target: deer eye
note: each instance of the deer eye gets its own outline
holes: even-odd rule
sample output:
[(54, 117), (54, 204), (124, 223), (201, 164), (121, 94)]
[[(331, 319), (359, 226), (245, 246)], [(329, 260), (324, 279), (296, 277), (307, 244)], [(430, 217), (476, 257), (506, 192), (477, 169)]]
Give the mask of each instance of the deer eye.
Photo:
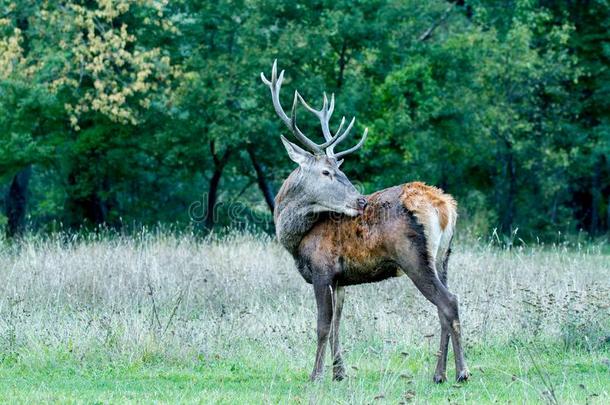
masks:
[(330, 176), (330, 171), (326, 170), (323, 170), (322, 173), (324, 176)]

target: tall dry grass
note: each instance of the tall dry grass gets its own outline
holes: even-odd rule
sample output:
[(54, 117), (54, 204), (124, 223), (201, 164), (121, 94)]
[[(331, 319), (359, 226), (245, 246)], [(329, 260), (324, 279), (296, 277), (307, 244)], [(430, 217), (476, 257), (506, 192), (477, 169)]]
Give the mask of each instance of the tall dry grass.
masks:
[[(300, 367), (310, 367), (315, 327), (315, 307), (311, 287), (303, 281), (295, 269), (291, 257), (268, 236), (235, 233), (202, 241), (192, 236), (177, 236), (144, 232), (131, 237), (68, 238), (64, 236), (28, 239), (17, 245), (0, 244), (0, 354), (5, 360), (17, 355), (25, 364), (46, 361), (49, 353), (60, 353), (76, 360), (139, 361), (150, 359), (184, 362), (216, 355), (230, 356), (234, 353), (261, 356), (260, 347), (267, 347), (269, 356), (291, 356)], [(461, 314), (467, 347), (503, 344), (515, 339), (534, 339), (559, 342), (565, 346), (592, 349), (604, 344), (610, 333), (610, 260), (598, 247), (539, 246), (506, 250), (484, 244), (463, 242), (455, 247), (450, 262), (449, 288), (460, 296)], [(428, 345), (435, 352), (437, 344), (438, 322), (435, 309), (415, 289), (407, 277), (353, 287), (347, 290), (343, 340), (348, 351), (366, 344), (370, 348), (390, 346)]]

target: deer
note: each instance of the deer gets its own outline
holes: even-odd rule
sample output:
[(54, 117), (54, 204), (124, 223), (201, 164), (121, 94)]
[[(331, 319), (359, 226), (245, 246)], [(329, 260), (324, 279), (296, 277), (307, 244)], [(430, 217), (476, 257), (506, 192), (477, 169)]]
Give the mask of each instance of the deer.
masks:
[[(375, 282), (406, 275), (427, 300), (436, 306), (441, 328), (439, 353), (433, 381), (439, 383), (446, 381), (446, 368), (449, 340), (453, 346), (457, 382), (466, 381), (470, 375), (463, 353), (458, 303), (458, 298), (447, 289), (447, 268), (457, 216), (457, 204), (454, 198), (440, 189), (420, 182), (412, 182), (384, 189), (368, 195), (362, 195), (340, 169), (343, 157), (359, 149), (367, 139), (368, 127), (364, 132), (358, 143), (351, 148), (338, 152), (334, 148), (348, 136), (354, 125), (355, 116), (344, 129), (345, 116), (334, 133), (330, 129), (330, 121), (335, 105), (335, 96), (331, 94), (330, 102), (324, 92), (322, 109), (318, 110), (310, 106), (295, 89), (290, 117), (286, 114), (280, 102), (280, 91), (284, 76), (284, 70), (277, 74), (277, 59), (273, 64), (270, 80), (261, 72), (262, 82), (269, 87), (275, 112), (302, 146), (295, 144), (282, 135), (280, 137), (289, 157), (297, 166), (284, 181), (276, 197), (273, 217), (278, 241), (293, 257), (298, 271), (306, 282), (313, 285), (317, 311), (317, 348), (313, 370), (309, 379), (316, 381), (322, 379), (326, 348), (330, 339), (333, 379), (339, 381), (347, 377), (339, 340), (341, 316), (347, 286)], [(319, 119), (324, 142), (316, 143), (304, 134), (297, 125), (296, 113), (299, 104)]]

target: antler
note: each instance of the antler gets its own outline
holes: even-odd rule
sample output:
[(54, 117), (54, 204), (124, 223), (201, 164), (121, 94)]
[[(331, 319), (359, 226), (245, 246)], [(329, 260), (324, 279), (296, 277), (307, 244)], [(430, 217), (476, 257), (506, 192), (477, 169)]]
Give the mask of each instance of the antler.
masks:
[[(277, 113), (282, 120), (291, 130), (297, 139), (299, 139), (305, 147), (315, 154), (321, 154), (325, 152), (327, 156), (338, 159), (360, 148), (366, 139), (368, 132), (368, 127), (364, 132), (363, 136), (357, 145), (345, 151), (337, 153), (334, 152), (334, 147), (348, 135), (352, 128), (355, 121), (355, 116), (351, 121), (347, 128), (342, 133), (341, 131), (345, 122), (345, 117), (342, 118), (339, 128), (334, 135), (330, 132), (329, 123), (330, 119), (334, 111), (335, 101), (334, 94), (331, 94), (330, 104), (325, 92), (323, 96), (323, 105), (321, 110), (317, 110), (311, 107), (296, 90), (295, 93), (290, 117), (287, 116), (280, 103), (279, 95), (284, 75), (284, 69), (277, 76), (277, 60), (275, 60), (272, 69), (271, 80), (268, 80), (262, 72), (261, 75), (261, 80), (270, 88), (274, 107)], [(305, 108), (318, 117), (320, 121), (323, 135), (325, 139), (324, 143), (318, 144), (306, 137), (296, 125), (296, 108), (299, 100)]]

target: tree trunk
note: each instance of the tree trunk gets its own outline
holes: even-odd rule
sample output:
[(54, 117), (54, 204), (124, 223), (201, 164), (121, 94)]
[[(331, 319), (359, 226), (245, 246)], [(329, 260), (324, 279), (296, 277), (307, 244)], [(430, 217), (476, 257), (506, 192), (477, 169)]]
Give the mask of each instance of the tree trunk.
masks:
[(610, 195), (609, 195), (607, 200), (606, 209), (607, 210), (606, 215), (606, 231), (609, 235), (610, 237)]
[(247, 150), (252, 163), (256, 173), (258, 185), (271, 212), (273, 215), (274, 207), (274, 199), (275, 193), (271, 184), (266, 180), (264, 166), (257, 160), (256, 156), (252, 147), (249, 147)]
[(502, 231), (508, 233), (512, 232), (515, 213), (516, 176), (516, 169), (514, 159), (514, 155), (512, 151), (512, 144), (508, 141), (505, 142), (507, 150), (505, 154), (505, 174), (508, 182), (508, 186), (506, 195), (505, 204), (503, 211), (501, 214), (502, 219), (501, 224)]
[(345, 40), (344, 40), (339, 56), (339, 71), (336, 83), (337, 84), (337, 88), (341, 88), (343, 83), (345, 70), (346, 66), (348, 62), (347, 51), (347, 44)]
[(216, 167), (211, 178), (209, 184), (207, 199), (207, 204), (206, 208), (205, 215), (204, 225), (207, 230), (212, 229), (216, 221), (215, 210), (218, 190), (218, 186), (222, 175), (223, 167)]
[(218, 194), (219, 183), (225, 166), (231, 154), (231, 150), (227, 149), (222, 156), (219, 157), (216, 152), (214, 141), (210, 141), (210, 151), (213, 158), (214, 166), (214, 170), (211, 178), (209, 184), (207, 199), (207, 204), (205, 212), (204, 226), (206, 230), (211, 230), (216, 222), (216, 202)]
[(601, 157), (596, 163), (593, 169), (593, 174), (591, 190), (591, 216), (590, 227), (589, 232), (591, 236), (597, 236), (600, 226), (600, 214), (599, 210), (601, 206), (602, 195), (601, 188), (601, 172), (603, 161)]
[[(100, 196), (97, 190), (92, 190), (84, 195), (80, 195), (73, 190), (69, 190), (68, 197), (66, 205), (66, 209), (69, 215), (68, 222), (71, 228), (78, 229), (82, 224), (93, 225), (98, 225), (105, 224), (107, 216), (108, 210), (106, 203)], [(68, 177), (69, 188), (75, 188), (78, 186), (75, 173), (71, 173)]]
[(13, 178), (8, 192), (6, 198), (5, 206), (6, 208), (6, 215), (8, 220), (6, 232), (8, 237), (17, 237), (22, 235), (25, 230), (25, 221), (27, 209), (27, 198), (29, 181), (31, 174), (31, 166), (27, 166), (27, 167), (18, 172)]

